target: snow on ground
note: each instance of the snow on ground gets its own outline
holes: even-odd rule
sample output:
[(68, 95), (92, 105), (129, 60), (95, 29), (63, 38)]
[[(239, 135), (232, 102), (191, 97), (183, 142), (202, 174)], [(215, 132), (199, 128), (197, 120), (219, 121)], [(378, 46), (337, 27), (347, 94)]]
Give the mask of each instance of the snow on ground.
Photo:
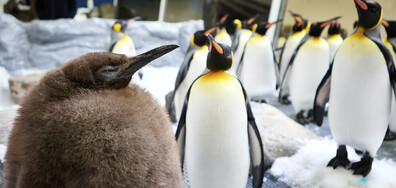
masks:
[[(337, 146), (334, 140), (327, 139), (323, 139), (319, 141), (312, 141), (302, 148), (294, 155), (290, 157), (286, 157), (278, 158), (273, 165), (270, 171), (274, 176), (281, 177), (280, 179), (286, 182), (293, 187), (320, 187), (327, 188), (350, 187), (396, 187), (396, 180), (394, 177), (396, 173), (396, 163), (390, 159), (384, 159), (380, 160), (374, 159), (372, 170), (366, 178), (359, 176), (353, 175), (353, 171), (340, 167), (335, 169), (326, 167), (328, 162), (336, 155)], [(351, 162), (358, 162), (361, 157), (357, 155), (352, 148), (347, 148), (349, 158)]]

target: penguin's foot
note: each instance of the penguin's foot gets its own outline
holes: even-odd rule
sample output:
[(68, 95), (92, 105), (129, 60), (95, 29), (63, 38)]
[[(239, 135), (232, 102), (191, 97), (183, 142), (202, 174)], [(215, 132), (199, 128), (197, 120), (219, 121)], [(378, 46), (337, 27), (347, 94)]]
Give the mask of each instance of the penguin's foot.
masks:
[(353, 162), (351, 166), (352, 167), (348, 168), (354, 170), (354, 175), (363, 175), (361, 176), (366, 177), (370, 172), (372, 168), (373, 159), (368, 152), (365, 152), (364, 156), (361, 159), (361, 161), (354, 163)]
[(313, 110), (311, 110), (313, 109), (309, 110), (307, 118), (306, 118), (309, 123), (316, 123), (313, 116)]
[(389, 128), (388, 127), (386, 134), (384, 138), (384, 141), (391, 141), (396, 139), (396, 135), (391, 132)]
[(296, 121), (301, 124), (304, 125), (309, 123), (308, 119), (304, 117), (304, 111), (300, 111), (300, 112), (296, 114)]
[(256, 98), (252, 98), (252, 101), (259, 103), (266, 103), (268, 102), (264, 99)]
[(330, 160), (327, 166), (328, 167), (332, 166), (334, 170), (335, 169), (339, 166), (341, 166), (345, 168), (350, 164), (350, 162), (347, 156), (347, 152), (346, 147), (345, 145), (341, 145), (337, 150), (337, 153), (335, 157)]
[(283, 96), (280, 102), (282, 104), (288, 105), (292, 103), (291, 102), (289, 99), (289, 96)]

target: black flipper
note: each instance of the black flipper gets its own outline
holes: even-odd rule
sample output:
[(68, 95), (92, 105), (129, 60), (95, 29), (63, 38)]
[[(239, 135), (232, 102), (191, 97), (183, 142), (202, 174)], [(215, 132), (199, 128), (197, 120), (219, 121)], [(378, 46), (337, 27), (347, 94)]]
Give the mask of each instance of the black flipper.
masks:
[(365, 36), (366, 36), (372, 40), (378, 47), (382, 53), (385, 59), (387, 67), (390, 80), (394, 92), (396, 93), (396, 69), (394, 64), (392, 55), (389, 50), (383, 42), (380, 35), (380, 28), (378, 25), (375, 29), (368, 31), (364, 32)]
[(279, 87), (280, 83), (280, 70), (279, 63), (278, 63), (275, 55), (275, 51), (272, 47), (272, 52), (274, 61), (274, 65), (276, 78), (276, 90)]
[(249, 141), (250, 153), (251, 161), (253, 169), (252, 176), (253, 174), (253, 188), (261, 188), (263, 183), (264, 173), (264, 154), (263, 145), (259, 131), (252, 111), (251, 108), (247, 94), (242, 84), (238, 79), (242, 88), (245, 98), (248, 120), (248, 131)]
[(325, 114), (325, 106), (329, 99), (330, 91), (331, 76), (333, 64), (332, 62), (327, 72), (320, 83), (316, 91), (316, 92), (313, 109), (313, 118), (315, 123), (319, 126), (321, 126), (323, 122), (323, 118)]
[(293, 64), (297, 54), (301, 47), (302, 45), (310, 38), (306, 36), (301, 40), (299, 44), (296, 48), (288, 64), (282, 79), (280, 80), (282, 81), (280, 87), (279, 95), (278, 97), (278, 101), (282, 101), (281, 100), (283, 96), (283, 91), (282, 91), (284, 87), (285, 81), (284, 81), (287, 75), (291, 73), (289, 73)]

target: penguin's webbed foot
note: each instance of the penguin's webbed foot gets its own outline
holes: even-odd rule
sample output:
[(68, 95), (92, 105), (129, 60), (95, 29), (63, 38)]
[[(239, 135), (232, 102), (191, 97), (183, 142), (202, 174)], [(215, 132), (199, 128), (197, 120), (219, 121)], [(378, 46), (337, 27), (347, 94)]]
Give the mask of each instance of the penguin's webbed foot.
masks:
[(259, 103), (266, 103), (267, 105), (267, 101), (264, 99), (256, 98), (252, 98), (252, 101)]
[(354, 163), (352, 163), (351, 167), (348, 169), (351, 169), (355, 172), (352, 174), (357, 175), (363, 175), (361, 176), (366, 177), (370, 172), (372, 168), (373, 159), (368, 152), (365, 152), (364, 156), (361, 159), (361, 161)]
[(346, 146), (344, 145), (340, 146), (339, 147), (337, 150), (337, 153), (335, 157), (330, 160), (327, 166), (328, 167), (332, 166), (334, 170), (335, 169), (339, 166), (341, 166), (345, 168), (350, 164), (350, 162), (347, 156)]
[(388, 128), (384, 138), (384, 141), (391, 141), (396, 139), (396, 135), (389, 130), (391, 129)]
[(300, 124), (304, 125), (309, 123), (308, 119), (304, 117), (304, 111), (300, 111), (300, 112), (296, 114), (296, 121)]
[(283, 96), (281, 100), (280, 101), (281, 105), (282, 104), (288, 105), (291, 104), (291, 101), (290, 101), (288, 96)]

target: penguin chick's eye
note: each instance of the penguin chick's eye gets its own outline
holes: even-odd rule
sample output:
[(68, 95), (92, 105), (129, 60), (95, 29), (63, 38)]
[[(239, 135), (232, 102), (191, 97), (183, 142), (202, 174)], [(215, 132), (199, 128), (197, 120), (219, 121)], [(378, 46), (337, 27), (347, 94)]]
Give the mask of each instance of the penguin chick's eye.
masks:
[(103, 67), (102, 67), (95, 72), (95, 76), (107, 81), (108, 81), (112, 80), (116, 78), (120, 71), (120, 67), (116, 66), (105, 66)]

